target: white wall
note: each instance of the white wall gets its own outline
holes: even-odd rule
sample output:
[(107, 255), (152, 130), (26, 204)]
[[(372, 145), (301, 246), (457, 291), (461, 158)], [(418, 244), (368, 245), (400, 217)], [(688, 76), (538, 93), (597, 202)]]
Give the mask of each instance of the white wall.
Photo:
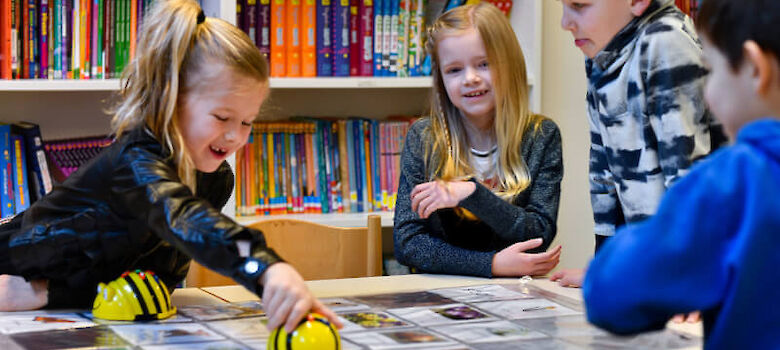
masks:
[(593, 222), (589, 198), (588, 175), (589, 137), (585, 96), (586, 92), (586, 81), (584, 67), (584, 56), (579, 49), (574, 46), (574, 41), (570, 33), (560, 28), (560, 17), (563, 9), (560, 1), (540, 0), (543, 4), (542, 45), (542, 113), (555, 121), (561, 129), (563, 141), (564, 174), (558, 224), (558, 232), (555, 244), (561, 244), (563, 248), (561, 262), (558, 268), (574, 268), (585, 267), (592, 256), (594, 247)]

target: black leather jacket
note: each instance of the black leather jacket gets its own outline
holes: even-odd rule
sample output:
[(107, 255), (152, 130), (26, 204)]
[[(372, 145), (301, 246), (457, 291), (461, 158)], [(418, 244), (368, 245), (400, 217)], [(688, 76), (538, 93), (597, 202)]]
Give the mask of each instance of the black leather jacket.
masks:
[[(19, 275), (28, 279), (49, 279), (49, 307), (90, 307), (95, 296), (97, 284), (115, 279), (127, 269), (152, 269), (172, 290), (186, 275), (191, 258), (215, 271), (230, 277), (261, 296), (262, 290), (256, 281), (261, 273), (271, 264), (282, 260), (266, 245), (261, 232), (241, 226), (219, 212), (233, 191), (233, 173), (225, 161), (215, 173), (198, 173), (197, 195), (178, 180), (176, 169), (159, 143), (148, 130), (137, 128), (127, 133), (23, 213), (0, 229), (5, 234), (3, 240), (7, 245), (7, 253), (0, 256), (1, 273)], [(251, 241), (251, 258), (240, 257), (235, 244), (238, 239)], [(259, 262), (259, 270), (248, 273), (244, 265), (250, 260)]]

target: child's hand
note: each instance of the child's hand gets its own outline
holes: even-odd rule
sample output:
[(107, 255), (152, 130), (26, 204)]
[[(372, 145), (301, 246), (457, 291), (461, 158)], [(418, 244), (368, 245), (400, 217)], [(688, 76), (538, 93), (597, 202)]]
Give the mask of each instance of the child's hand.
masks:
[(48, 282), (45, 280), (33, 280), (28, 283), (23, 277), (12, 275), (0, 275), (0, 311), (19, 311), (39, 309), (48, 304)]
[(455, 207), (462, 200), (472, 194), (475, 190), (476, 186), (473, 182), (465, 181), (453, 181), (449, 182), (441, 181), (432, 181), (415, 186), (410, 195), (413, 211), (417, 212), (421, 219), (427, 219), (432, 213), (439, 209)]
[(268, 316), (267, 328), (272, 330), (283, 324), (286, 332), (290, 333), (295, 329), (306, 314), (312, 311), (319, 313), (324, 316), (339, 329), (342, 325), (335, 313), (320, 303), (309, 291), (299, 273), (290, 265), (286, 263), (277, 263), (272, 265), (264, 272), (259, 281), (264, 287), (262, 298), (264, 308)]
[(568, 287), (572, 287), (577, 288), (581, 287), (584, 279), (585, 269), (563, 269), (565, 270), (560, 270), (550, 276), (550, 281), (558, 281), (559, 286)]
[(671, 319), (675, 323), (684, 323), (682, 322), (691, 323), (695, 323), (700, 321), (700, 313), (699, 311), (695, 311), (685, 315), (687, 314), (680, 314), (676, 315)]
[(493, 259), (492, 272), (493, 276), (512, 276), (535, 275), (542, 275), (547, 273), (555, 267), (559, 262), (561, 250), (561, 245), (542, 253), (535, 254), (523, 253), (527, 250), (535, 248), (541, 245), (543, 241), (541, 238), (537, 238), (514, 244), (496, 253)]

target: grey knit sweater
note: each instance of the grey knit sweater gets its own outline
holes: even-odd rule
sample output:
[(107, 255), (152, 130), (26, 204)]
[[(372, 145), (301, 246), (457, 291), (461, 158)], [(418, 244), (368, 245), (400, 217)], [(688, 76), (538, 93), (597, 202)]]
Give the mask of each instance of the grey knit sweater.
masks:
[(430, 147), (429, 118), (424, 118), (412, 125), (407, 135), (401, 158), (401, 174), (395, 213), (394, 236), (394, 253), (399, 262), (423, 272), (470, 275), (490, 277), (493, 257), (495, 253), (515, 243), (538, 237), (543, 238), (544, 244), (534, 252), (544, 251), (556, 235), (556, 225), (563, 169), (560, 133), (556, 123), (546, 118), (536, 132), (530, 130), (525, 133), (522, 145), (522, 154), (527, 164), (532, 181), (528, 188), (515, 198), (513, 203), (506, 202), (478, 182), (474, 193), (461, 201), (458, 206), (466, 209), (480, 219), (475, 221), (460, 218), (452, 209), (442, 209), (435, 212), (427, 219), (422, 219), (411, 208), (410, 192), (417, 185), (431, 180), (426, 177), (424, 153)]

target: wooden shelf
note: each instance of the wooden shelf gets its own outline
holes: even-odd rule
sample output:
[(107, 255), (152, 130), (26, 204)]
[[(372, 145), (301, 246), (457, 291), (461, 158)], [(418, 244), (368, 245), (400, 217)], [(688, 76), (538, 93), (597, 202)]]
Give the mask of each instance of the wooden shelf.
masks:
[[(328, 77), (324, 78), (271, 78), (271, 89), (329, 89), (333, 88), (350, 89), (379, 88), (415, 88), (426, 89), (431, 87), (432, 81), (431, 77), (397, 78), (388, 77), (386, 78), (374, 77), (357, 78), (347, 78)], [(93, 80), (60, 80), (26, 79), (24, 80), (0, 80), (0, 91), (113, 91), (119, 89), (119, 79)]]
[(314, 222), (331, 226), (346, 227), (365, 227), (367, 223), (367, 217), (370, 215), (380, 215), (383, 227), (393, 227), (393, 222), (394, 212), (382, 212), (355, 213), (307, 214), (288, 214), (276, 215), (254, 216), (243, 216), (235, 218), (237, 222), (243, 225), (249, 225), (256, 222), (268, 220), (281, 219), (294, 219)]
[[(320, 77), (316, 78), (271, 78), (271, 89), (363, 89), (367, 88), (388, 89), (426, 89), (432, 86), (432, 77), (413, 77), (405, 78), (383, 77)], [(0, 91), (114, 91), (119, 89), (119, 79), (91, 80), (56, 80), (34, 79), (24, 79), (22, 80), (0, 80)], [(533, 86), (535, 82), (534, 76), (529, 75), (529, 85)]]

